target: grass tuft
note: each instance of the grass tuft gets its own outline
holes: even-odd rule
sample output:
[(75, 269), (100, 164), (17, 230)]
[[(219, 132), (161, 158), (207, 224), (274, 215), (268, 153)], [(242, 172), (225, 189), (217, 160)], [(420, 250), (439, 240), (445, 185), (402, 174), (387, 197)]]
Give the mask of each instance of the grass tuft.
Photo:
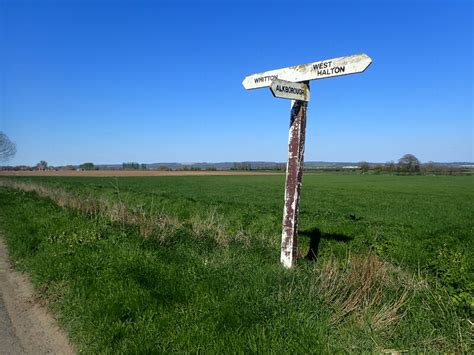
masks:
[(348, 320), (367, 325), (377, 331), (385, 330), (397, 324), (404, 316), (404, 308), (413, 292), (413, 282), (409, 282), (410, 277), (388, 263), (383, 261), (372, 252), (365, 255), (351, 255), (343, 266), (334, 257), (316, 267), (315, 271), (318, 275), (319, 281), (312, 291), (322, 294), (327, 303), (333, 308), (334, 312), (330, 319), (331, 324), (335, 325)]

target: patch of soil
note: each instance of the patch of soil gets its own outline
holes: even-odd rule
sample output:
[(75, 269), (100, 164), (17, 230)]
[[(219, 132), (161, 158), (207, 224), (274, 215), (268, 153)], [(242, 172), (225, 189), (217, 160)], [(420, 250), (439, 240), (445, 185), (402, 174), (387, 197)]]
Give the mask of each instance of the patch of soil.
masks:
[(75, 352), (66, 335), (60, 330), (52, 316), (48, 312), (46, 306), (35, 297), (34, 289), (25, 275), (12, 269), (5, 244), (0, 235), (0, 353), (11, 354), (74, 354)]

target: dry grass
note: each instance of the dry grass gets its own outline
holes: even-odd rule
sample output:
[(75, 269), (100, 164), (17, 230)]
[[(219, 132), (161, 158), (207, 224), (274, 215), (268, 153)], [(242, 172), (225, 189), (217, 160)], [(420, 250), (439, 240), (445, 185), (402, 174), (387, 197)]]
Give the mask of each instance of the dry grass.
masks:
[(360, 325), (370, 326), (371, 329), (378, 331), (386, 331), (394, 327), (405, 316), (405, 307), (416, 287), (423, 287), (421, 283), (417, 282), (410, 276), (381, 259), (372, 252), (366, 255), (349, 256), (346, 265), (341, 265), (336, 259), (332, 258), (320, 265), (316, 266), (315, 271), (318, 275), (318, 282), (311, 288), (310, 293), (321, 295), (332, 308), (333, 312), (330, 321), (334, 325), (347, 321), (353, 321)]
[[(34, 192), (43, 197), (49, 198), (59, 206), (78, 210), (92, 218), (103, 217), (116, 224), (138, 226), (141, 237), (152, 238), (164, 243), (174, 231), (182, 227), (184, 223), (176, 218), (166, 214), (163, 208), (158, 212), (151, 211), (139, 206), (132, 208), (119, 197), (119, 201), (112, 201), (104, 197), (100, 198), (92, 196), (79, 196), (56, 187), (54, 188), (35, 183), (6, 180), (0, 180), (0, 186), (7, 187), (23, 191)], [(195, 237), (211, 236), (220, 247), (228, 247), (232, 240), (239, 241), (246, 245), (250, 243), (249, 235), (239, 231), (234, 237), (229, 237), (228, 229), (215, 207), (202, 215), (192, 216), (188, 222)]]
[(227, 247), (230, 243), (231, 239), (228, 234), (222, 216), (218, 214), (216, 208), (211, 208), (204, 216), (198, 215), (191, 218), (191, 227), (193, 232), (195, 236), (213, 236), (217, 244), (223, 247)]
[(98, 170), (86, 171), (64, 170), (58, 171), (0, 171), (0, 176), (60, 176), (58, 177), (67, 176), (71, 176), (78, 177), (82, 176), (93, 177), (115, 177), (124, 176), (128, 177), (135, 176), (217, 176), (240, 175), (283, 175), (285, 172), (270, 172), (250, 171), (246, 172), (240, 171), (223, 171), (219, 170), (213, 171), (170, 171), (148, 170)]
[(234, 234), (230, 232), (222, 216), (218, 213), (217, 209), (214, 207), (202, 215), (196, 215), (192, 217), (190, 222), (193, 233), (196, 237), (211, 236), (220, 247), (228, 247), (233, 242), (237, 242), (247, 247), (251, 245), (252, 236), (248, 233), (241, 230), (238, 231)]

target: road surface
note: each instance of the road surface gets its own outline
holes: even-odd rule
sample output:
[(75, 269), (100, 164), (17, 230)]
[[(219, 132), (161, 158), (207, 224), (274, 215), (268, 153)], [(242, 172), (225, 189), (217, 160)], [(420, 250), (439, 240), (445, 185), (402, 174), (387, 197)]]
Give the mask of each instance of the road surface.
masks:
[(39, 303), (32, 286), (26, 277), (17, 271), (12, 270), (4, 242), (0, 234), (0, 355), (31, 354), (75, 354), (73, 349), (64, 333), (59, 329), (53, 317), (47, 311), (46, 306)]

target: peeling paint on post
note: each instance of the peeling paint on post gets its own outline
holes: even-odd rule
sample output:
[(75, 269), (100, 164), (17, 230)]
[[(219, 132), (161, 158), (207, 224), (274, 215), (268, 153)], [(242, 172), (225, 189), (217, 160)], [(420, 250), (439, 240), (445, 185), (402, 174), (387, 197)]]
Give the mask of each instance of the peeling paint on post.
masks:
[(300, 193), (302, 182), (304, 157), (307, 102), (297, 100), (293, 100), (292, 103), (289, 134), (288, 151), (288, 159), (286, 173), (285, 196), (284, 200), (283, 225), (281, 247), (281, 256), (280, 260), (283, 265), (288, 268), (292, 268), (296, 263), (298, 251), (298, 223), (299, 209)]

